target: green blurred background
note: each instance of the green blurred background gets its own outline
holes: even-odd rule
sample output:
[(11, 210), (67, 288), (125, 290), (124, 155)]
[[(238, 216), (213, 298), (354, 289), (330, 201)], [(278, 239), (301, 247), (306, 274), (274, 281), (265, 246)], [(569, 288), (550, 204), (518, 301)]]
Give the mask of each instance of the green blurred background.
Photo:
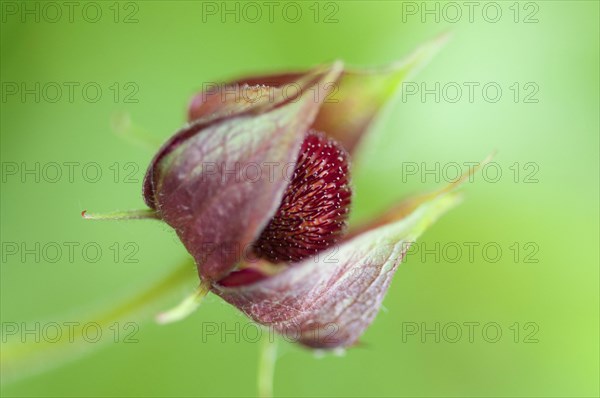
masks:
[[(384, 302), (384, 308), (363, 338), (363, 345), (341, 356), (318, 357), (291, 344), (281, 344), (275, 377), (275, 394), (280, 396), (599, 396), (599, 3), (597, 1), (496, 2), (503, 15), (494, 23), (496, 6), (480, 2), (469, 22), (468, 8), (461, 3), (392, 1), (295, 2), (303, 14), (298, 22), (284, 3), (278, 3), (271, 23), (264, 2), (257, 2), (263, 14), (255, 23), (253, 10), (234, 2), (167, 1), (97, 2), (90, 6), (76, 1), (72, 23), (63, 2), (58, 2), (64, 14), (54, 23), (55, 11), (42, 2), (2, 2), (1, 75), (2, 84), (1, 153), (3, 165), (79, 162), (71, 183), (65, 167), (58, 182), (2, 171), (1, 238), (3, 243), (1, 272), (2, 323), (76, 321), (89, 310), (119, 302), (167, 273), (187, 256), (173, 232), (156, 222), (86, 223), (78, 215), (84, 208), (98, 211), (143, 207), (140, 180), (153, 153), (118, 137), (111, 131), (110, 118), (123, 111), (161, 142), (183, 124), (188, 98), (205, 82), (256, 72), (299, 69), (339, 58), (354, 66), (384, 65), (402, 57), (423, 41), (449, 29), (454, 37), (412, 82), (432, 88), (452, 81), (463, 87), (463, 97), (454, 104), (450, 90), (436, 102), (433, 95), (400, 97), (387, 110), (356, 163), (353, 179), (356, 189), (353, 219), (365, 218), (406, 195), (445, 184), (432, 176), (401, 173), (408, 163), (433, 168), (439, 162), (441, 171), (450, 162), (476, 162), (497, 149), (496, 161), (503, 176), (494, 184), (478, 176), (473, 184), (467, 184), (465, 202), (428, 230), (417, 247), (433, 249), (454, 242), (464, 248), (458, 261), (414, 254), (401, 266)], [(255, 394), (259, 343), (236, 341), (235, 336), (202, 336), (204, 324), (231, 330), (247, 321), (234, 309), (211, 295), (197, 312), (183, 322), (161, 327), (149, 320), (141, 323), (136, 344), (111, 343), (76, 361), (9, 383), (3, 374), (2, 396), (246, 396)], [(26, 245), (79, 242), (72, 262), (65, 251), (56, 263), (6, 253), (6, 242)], [(12, 85), (58, 82), (65, 91), (58, 102), (49, 102), (50, 90), (36, 102), (33, 95), (10, 94)], [(421, 335), (422, 328), (453, 323), (479, 322), (472, 343), (464, 326), (459, 342), (449, 342), (455, 334), (450, 330), (435, 343), (435, 335)], [(81, 246), (94, 241), (104, 250), (95, 264), (82, 258)], [(95, 162), (102, 170), (102, 178), (94, 184), (82, 178), (82, 165)], [(480, 87), (492, 81), (502, 88), (502, 96), (496, 103), (486, 101)], [(94, 104), (84, 98), (80, 88), (92, 81), (102, 88), (102, 96)], [(500, 340), (492, 344), (481, 333), (482, 326), (495, 321), (503, 331)], [(487, 261), (481, 247), (490, 241), (503, 249), (498, 262)], [(123, 246), (133, 241), (138, 263), (126, 263), (123, 256), (132, 248)], [(465, 241), (479, 243), (472, 260), (467, 255)], [(72, 103), (63, 82), (77, 82)], [(470, 102), (465, 82), (479, 83)], [(40, 22), (22, 7), (39, 8)], [(439, 22), (422, 8), (439, 9)], [(407, 325), (421, 328), (416, 335), (405, 334)], [(239, 21), (223, 9), (239, 9)], [(95, 24), (83, 18), (94, 19), (96, 8), (103, 13)], [(453, 23), (457, 4), (463, 16)], [(517, 103), (514, 97), (516, 81), (521, 89)], [(537, 90), (527, 103), (524, 94)], [(121, 252), (115, 262), (115, 241)]]

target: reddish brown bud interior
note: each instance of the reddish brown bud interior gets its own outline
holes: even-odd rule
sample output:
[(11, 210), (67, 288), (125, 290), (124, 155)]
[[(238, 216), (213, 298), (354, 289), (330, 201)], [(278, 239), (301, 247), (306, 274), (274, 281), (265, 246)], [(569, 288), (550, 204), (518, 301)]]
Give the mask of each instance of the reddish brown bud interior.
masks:
[(224, 278), (219, 281), (219, 285), (226, 287), (232, 287), (239, 286), (252, 283), (262, 279), (266, 276), (259, 271), (253, 269), (247, 268), (237, 271), (233, 272)]
[[(311, 256), (334, 245), (341, 237), (346, 227), (351, 199), (351, 192), (349, 173), (349, 157), (347, 152), (335, 141), (318, 132), (309, 131), (304, 140), (289, 184), (277, 213), (263, 231), (253, 246), (254, 254), (274, 263), (293, 263)], [(255, 282), (266, 277), (259, 270), (243, 269), (232, 273), (218, 282), (223, 286), (238, 286)]]
[(347, 152), (335, 141), (318, 132), (310, 131), (304, 141), (289, 185), (277, 213), (264, 230), (253, 246), (257, 255), (272, 262), (297, 262), (330, 247), (338, 241), (346, 227), (351, 199), (351, 190), (349, 182), (349, 161)]

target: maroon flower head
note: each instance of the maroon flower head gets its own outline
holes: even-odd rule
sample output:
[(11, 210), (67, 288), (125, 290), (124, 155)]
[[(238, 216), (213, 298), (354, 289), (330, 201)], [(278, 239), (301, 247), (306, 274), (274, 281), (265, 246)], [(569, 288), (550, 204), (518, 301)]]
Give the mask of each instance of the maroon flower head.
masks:
[(163, 145), (149, 166), (144, 183), (144, 199), (158, 217), (173, 227), (196, 263), (201, 280), (215, 293), (256, 321), (269, 326), (306, 346), (320, 348), (352, 346), (375, 317), (394, 273), (410, 244), (433, 221), (456, 202), (456, 195), (447, 189), (407, 201), (362, 226), (347, 226), (352, 193), (349, 172), (350, 159), (377, 114), (403, 81), (434, 53), (441, 44), (440, 39), (421, 48), (405, 61), (387, 69), (359, 71), (345, 70), (340, 62), (307, 71), (245, 78), (222, 85), (214, 85), (193, 98), (188, 113), (190, 123)]

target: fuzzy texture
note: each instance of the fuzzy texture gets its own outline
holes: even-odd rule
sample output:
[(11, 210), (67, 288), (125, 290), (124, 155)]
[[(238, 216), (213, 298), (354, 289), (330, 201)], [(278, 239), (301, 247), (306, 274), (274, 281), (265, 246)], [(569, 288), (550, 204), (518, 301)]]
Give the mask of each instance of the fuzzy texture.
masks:
[(328, 248), (340, 240), (347, 226), (351, 196), (349, 176), (349, 155), (338, 143), (321, 133), (311, 131), (305, 136), (291, 180), (278, 211), (254, 244), (256, 254), (274, 263), (285, 262), (290, 263), (297, 262)]

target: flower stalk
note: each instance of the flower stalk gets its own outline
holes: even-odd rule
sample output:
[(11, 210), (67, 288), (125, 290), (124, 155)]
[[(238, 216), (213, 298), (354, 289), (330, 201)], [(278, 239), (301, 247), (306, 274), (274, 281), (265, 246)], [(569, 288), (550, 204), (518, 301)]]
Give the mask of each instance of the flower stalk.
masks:
[(268, 332), (266, 328), (263, 329), (258, 370), (258, 396), (262, 398), (269, 398), (273, 397), (274, 376), (277, 357), (277, 339), (272, 334)]

